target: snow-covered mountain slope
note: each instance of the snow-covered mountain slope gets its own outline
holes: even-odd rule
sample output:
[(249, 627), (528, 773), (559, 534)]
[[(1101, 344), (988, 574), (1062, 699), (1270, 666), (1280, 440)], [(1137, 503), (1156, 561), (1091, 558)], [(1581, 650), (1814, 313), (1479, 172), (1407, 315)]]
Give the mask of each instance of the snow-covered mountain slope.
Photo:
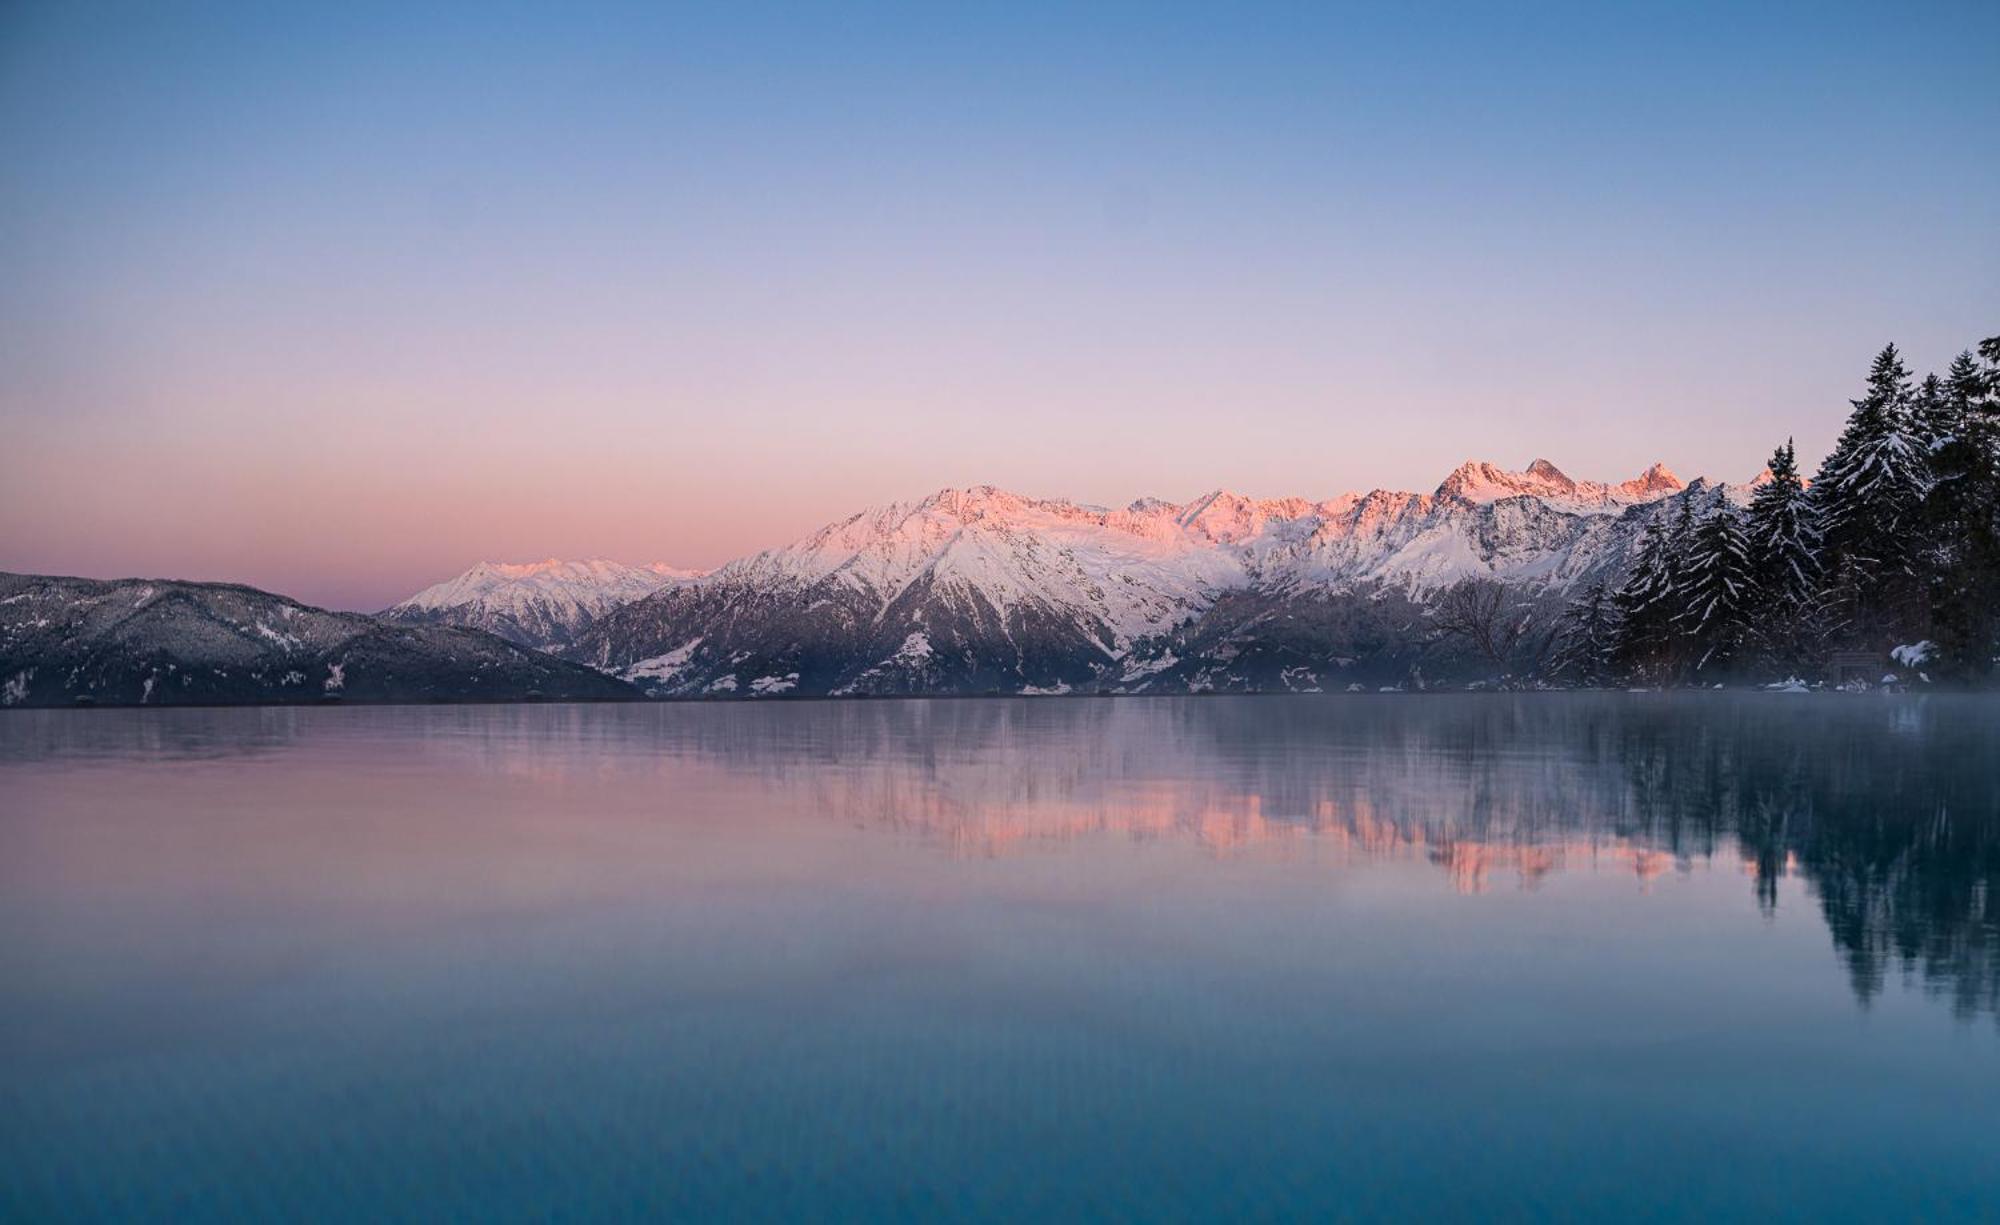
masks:
[[(1249, 687), (1229, 666), (1247, 634), (1297, 641), (1258, 673), (1296, 688), (1324, 685), (1359, 658), (1399, 652), (1422, 637), (1423, 600), (1440, 588), (1467, 577), (1491, 577), (1540, 593), (1560, 593), (1590, 575), (1622, 567), (1644, 518), (1685, 486), (1661, 465), (1620, 484), (1577, 482), (1540, 459), (1522, 473), (1468, 462), (1428, 494), (1377, 491), (1316, 501), (1299, 498), (1260, 500), (1220, 491), (1182, 504), (1147, 498), (1118, 510), (1022, 496), (990, 487), (951, 490), (862, 512), (784, 548), (766, 551), (614, 609), (581, 633), (568, 654), (666, 695)], [(1194, 632), (1212, 615), (1229, 618), (1231, 630), (1211, 639)], [(1203, 652), (1194, 663), (1163, 643)]]
[(449, 580), (425, 589), (379, 614), (383, 619), (408, 624), (445, 624), (485, 630), (522, 645), (543, 649), (570, 643), (580, 631), (605, 612), (671, 585), (698, 577), (701, 572), (659, 564), (637, 566), (599, 559), (580, 561), (551, 560), (516, 564), (483, 562)]
[(452, 627), (387, 625), (365, 615), (327, 611), (246, 586), (155, 580), (99, 580), (0, 573), (0, 706), (68, 706), (84, 700), (100, 704), (200, 704), (322, 701), (328, 698), (374, 702), (479, 701), (520, 700), (538, 695), (553, 700), (621, 700), (640, 696), (629, 686), (597, 672), (514, 645), (486, 633)]

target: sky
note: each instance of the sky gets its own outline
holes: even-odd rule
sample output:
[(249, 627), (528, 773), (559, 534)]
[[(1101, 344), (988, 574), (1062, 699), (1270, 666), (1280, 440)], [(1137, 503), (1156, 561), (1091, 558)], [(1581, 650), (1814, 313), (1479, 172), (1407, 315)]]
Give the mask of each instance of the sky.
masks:
[(334, 607), (377, 608), (479, 561), (598, 556), (703, 567), (788, 541), (868, 505), (979, 482), (1106, 505), (1227, 488), (1259, 497), (1434, 486), (1459, 461), (1548, 458), (1576, 477), (1622, 479), (1661, 459), (1681, 474), (1746, 479), (1788, 434), (1812, 461), (1829, 447), (1874, 351), (1894, 340), (1921, 371), (2000, 329), (2000, 4), (1785, 5), (716, 5), (116, 4), (0, 1), (0, 570), (240, 580)]

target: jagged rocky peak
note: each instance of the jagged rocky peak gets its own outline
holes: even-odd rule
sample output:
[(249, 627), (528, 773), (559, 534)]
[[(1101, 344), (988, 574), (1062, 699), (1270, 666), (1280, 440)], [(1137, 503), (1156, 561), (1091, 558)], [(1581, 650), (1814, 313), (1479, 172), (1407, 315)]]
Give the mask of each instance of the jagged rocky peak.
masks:
[(859, 532), (874, 537), (893, 536), (905, 539), (966, 527), (1103, 529), (1152, 537), (1184, 535), (1192, 541), (1219, 544), (1233, 543), (1258, 534), (1271, 522), (1297, 519), (1334, 505), (1297, 497), (1261, 499), (1221, 488), (1182, 503), (1146, 496), (1117, 509), (1065, 499), (1024, 495), (990, 485), (943, 489), (913, 502), (898, 502), (872, 508), (814, 534), (807, 542), (851, 543)]
[(1179, 508), (1175, 518), (1181, 528), (1199, 539), (1216, 544), (1236, 543), (1258, 535), (1272, 519), (1295, 519), (1311, 512), (1315, 505), (1301, 498), (1259, 500), (1227, 490), (1215, 490)]
[(1531, 462), (1525, 474), (1545, 485), (1571, 491), (1576, 488), (1576, 483), (1552, 463), (1545, 458), (1537, 458)]
[(1011, 511), (1019, 508), (1029, 500), (989, 483), (961, 488), (949, 487), (941, 489), (918, 503), (918, 510), (939, 510), (964, 518), (973, 518)]
[(1470, 460), (1458, 467), (1438, 487), (1433, 497), (1479, 504), (1526, 496), (1544, 499), (1559, 507), (1597, 509), (1648, 501), (1680, 491), (1683, 485), (1663, 464), (1656, 464), (1636, 478), (1615, 485), (1573, 479), (1547, 459), (1537, 458), (1523, 472), (1503, 469), (1487, 461)]
[(1664, 463), (1656, 462), (1637, 477), (1619, 484), (1618, 489), (1636, 498), (1658, 497), (1678, 492), (1686, 486)]
[(856, 546), (875, 541), (941, 538), (967, 526), (984, 525), (1003, 526), (1022, 521), (1053, 518), (1101, 517), (1105, 512), (1097, 508), (1080, 506), (1062, 499), (1039, 499), (987, 484), (962, 487), (946, 487), (914, 501), (899, 501), (870, 507), (809, 537), (806, 543), (822, 546)]
[(1488, 502), (1505, 498), (1545, 492), (1543, 479), (1532, 472), (1518, 472), (1504, 469), (1488, 461), (1468, 460), (1453, 471), (1438, 485), (1434, 496), (1441, 499), (1456, 498), (1475, 503)]

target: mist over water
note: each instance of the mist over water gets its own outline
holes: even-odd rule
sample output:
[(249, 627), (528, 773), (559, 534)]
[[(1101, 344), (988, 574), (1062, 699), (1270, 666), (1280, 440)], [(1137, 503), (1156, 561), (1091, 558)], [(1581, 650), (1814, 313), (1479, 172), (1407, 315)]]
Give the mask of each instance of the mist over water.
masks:
[(1943, 696), (1497, 695), (33, 712), (0, 721), (0, 1218), (533, 1217), (565, 1212), (698, 1218), (1565, 1214), (1976, 1216), (2000, 1200), (2000, 918), (2000, 702)]

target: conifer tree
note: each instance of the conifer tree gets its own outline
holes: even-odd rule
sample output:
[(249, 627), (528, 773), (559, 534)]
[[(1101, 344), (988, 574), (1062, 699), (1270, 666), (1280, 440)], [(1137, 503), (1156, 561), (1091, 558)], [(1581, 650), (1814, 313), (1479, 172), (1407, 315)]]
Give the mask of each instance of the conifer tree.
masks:
[(1658, 670), (1661, 683), (1674, 683), (1684, 679), (1694, 662), (1697, 647), (1681, 620), (1693, 580), (1692, 564), (1697, 541), (1699, 520), (1697, 509), (1708, 486), (1700, 479), (1674, 497), (1677, 504), (1669, 536), (1665, 584), (1661, 605), (1666, 621), (1662, 656)]
[(1634, 561), (1613, 599), (1616, 617), (1612, 656), (1616, 670), (1633, 680), (1659, 682), (1666, 680), (1666, 664), (1672, 636), (1673, 548), (1664, 513), (1655, 513), (1646, 526)]
[(1924, 583), (1929, 602), (1930, 633), (1938, 648), (1935, 668), (1939, 674), (1961, 680), (1981, 680), (1991, 673), (2000, 607), (2000, 404), (1995, 404), (1990, 376), (1969, 353), (1962, 353), (1951, 365), (1931, 413), (1935, 431), (1930, 463), (1932, 479), (1922, 505)]
[(1726, 671), (1736, 660), (1748, 636), (1754, 587), (1750, 544), (1739, 513), (1719, 486), (1713, 491), (1706, 512), (1693, 529), (1685, 562), (1686, 582), (1683, 607), (1676, 618), (1676, 625), (1687, 641), (1691, 669), (1698, 674), (1713, 675)]
[(1934, 455), (1951, 444), (1963, 427), (1962, 407), (1949, 395), (1945, 383), (1934, 374), (1929, 374), (1918, 386), (1912, 397), (1910, 417), (1912, 434), (1927, 455)]
[(1840, 602), (1853, 605), (1845, 611), (1857, 640), (1883, 646), (1898, 627), (1920, 618), (1916, 574), (1919, 559), (1918, 516), (1928, 477), (1928, 448), (1913, 435), (1908, 372), (1893, 344), (1878, 354), (1869, 373), (1867, 393), (1857, 401), (1835, 449), (1823, 463), (1812, 491), (1823, 539), (1824, 592)]
[(1813, 600), (1819, 577), (1819, 536), (1812, 500), (1805, 489), (1797, 467), (1794, 443), (1790, 439), (1772, 454), (1768, 465), (1769, 479), (1756, 487), (1749, 507), (1746, 526), (1752, 571), (1751, 616), (1765, 660), (1793, 673), (1803, 670), (1814, 650)]
[(1677, 566), (1684, 564), (1692, 542), (1697, 522), (1695, 499), (1706, 484), (1698, 477), (1693, 486), (1675, 497), (1676, 504), (1670, 535), (1671, 553)]
[(1551, 669), (1556, 676), (1576, 684), (1594, 686), (1606, 683), (1615, 675), (1619, 622), (1616, 601), (1604, 582), (1600, 580), (1591, 584), (1563, 613), (1558, 630), (1558, 638)]

